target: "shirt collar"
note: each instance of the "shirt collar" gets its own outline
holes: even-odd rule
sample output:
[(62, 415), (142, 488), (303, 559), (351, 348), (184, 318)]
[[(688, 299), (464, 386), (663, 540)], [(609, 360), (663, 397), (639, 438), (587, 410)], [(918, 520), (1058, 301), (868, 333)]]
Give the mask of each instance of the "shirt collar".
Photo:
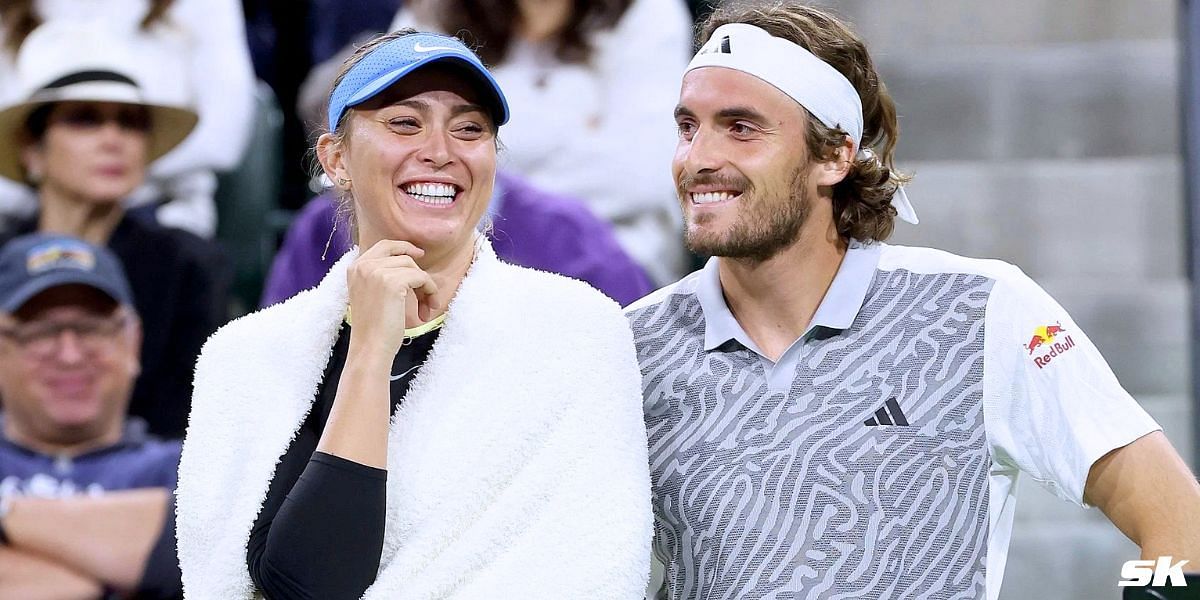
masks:
[[(851, 326), (865, 300), (876, 271), (882, 247), (879, 243), (863, 243), (853, 239), (829, 288), (817, 309), (806, 333), (811, 332), (816, 326), (842, 331)], [(696, 293), (705, 318), (705, 334), (704, 347), (706, 351), (711, 351), (732, 339), (757, 352), (761, 353), (733, 316), (725, 301), (719, 279), (718, 258), (714, 257), (709, 259), (700, 274)]]
[(736, 340), (748, 348), (758, 350), (734, 318), (724, 299), (719, 277), (718, 257), (712, 257), (707, 261), (700, 274), (696, 290), (697, 298), (701, 306), (705, 323), (705, 334), (704, 347), (706, 351), (711, 351), (731, 339)]

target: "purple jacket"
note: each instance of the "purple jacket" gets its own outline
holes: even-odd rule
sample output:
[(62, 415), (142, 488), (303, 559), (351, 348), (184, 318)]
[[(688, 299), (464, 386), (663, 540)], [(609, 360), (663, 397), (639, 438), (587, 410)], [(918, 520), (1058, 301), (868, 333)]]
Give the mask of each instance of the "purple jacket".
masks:
[[(580, 202), (537, 189), (516, 176), (498, 173), (491, 210), (494, 225), (489, 235), (498, 256), (510, 263), (560, 274), (587, 282), (624, 306), (648, 293), (653, 288), (646, 274), (619, 246), (608, 224), (596, 217)], [(336, 209), (333, 197), (327, 192), (308, 202), (290, 226), (282, 246), (276, 255), (265, 285), (261, 304), (266, 307), (318, 284), (329, 269), (351, 246), (348, 223), (340, 222), (330, 241)]]

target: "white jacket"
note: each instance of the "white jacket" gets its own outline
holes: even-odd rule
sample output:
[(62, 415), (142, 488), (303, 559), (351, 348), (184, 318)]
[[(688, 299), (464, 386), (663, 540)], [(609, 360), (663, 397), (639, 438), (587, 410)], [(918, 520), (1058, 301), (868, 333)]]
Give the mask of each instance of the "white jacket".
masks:
[[(502, 263), (485, 243), (451, 304), (442, 332), (392, 421), (389, 447), (385, 541), (379, 575), (363, 598), (613, 599), (642, 598), (648, 576), (652, 521), (645, 432), (641, 406), (640, 376), (627, 323), (617, 305), (580, 282)], [(197, 363), (192, 412), (180, 467), (177, 507), (178, 552), (188, 599), (252, 598), (256, 593), (246, 567), (247, 542), (277, 465), (312, 405), (347, 305), (346, 271), (356, 252), (342, 258), (318, 287), (225, 326), (208, 341)]]

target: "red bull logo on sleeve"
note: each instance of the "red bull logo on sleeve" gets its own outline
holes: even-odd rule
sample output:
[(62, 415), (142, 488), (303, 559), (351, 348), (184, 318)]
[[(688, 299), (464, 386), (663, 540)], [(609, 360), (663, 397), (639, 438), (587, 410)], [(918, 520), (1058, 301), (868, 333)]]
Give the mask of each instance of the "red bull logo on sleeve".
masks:
[(1075, 347), (1075, 341), (1068, 335), (1061, 335), (1068, 331), (1058, 324), (1035, 327), (1033, 335), (1026, 347), (1030, 356), (1041, 347), (1049, 350), (1045, 354), (1034, 358), (1034, 362), (1039, 368), (1043, 368), (1056, 357)]

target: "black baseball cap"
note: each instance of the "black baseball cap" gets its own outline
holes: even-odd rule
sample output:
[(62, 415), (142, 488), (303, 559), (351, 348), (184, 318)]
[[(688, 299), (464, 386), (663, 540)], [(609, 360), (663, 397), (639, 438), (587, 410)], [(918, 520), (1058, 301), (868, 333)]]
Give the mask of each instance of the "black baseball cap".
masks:
[(84, 285), (99, 290), (121, 305), (132, 305), (132, 294), (122, 266), (116, 256), (109, 250), (70, 236), (36, 233), (12, 239), (0, 249), (0, 310), (10, 313), (15, 312), (36, 295), (50, 288), (71, 284)]

